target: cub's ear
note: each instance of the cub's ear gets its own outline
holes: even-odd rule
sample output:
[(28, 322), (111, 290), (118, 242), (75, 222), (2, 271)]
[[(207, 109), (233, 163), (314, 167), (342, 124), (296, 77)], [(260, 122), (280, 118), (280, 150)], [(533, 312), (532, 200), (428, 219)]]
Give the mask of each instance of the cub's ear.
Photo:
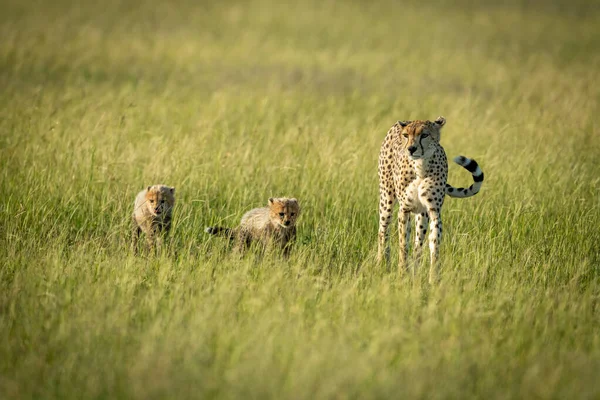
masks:
[(439, 116), (434, 122), (441, 127), (445, 125), (446, 121), (446, 120), (443, 116)]
[(292, 198), (288, 200), (289, 203), (294, 204), (297, 208), (297, 213), (299, 214), (301, 210), (301, 208), (296, 198)]
[(150, 191), (152, 186), (148, 186), (147, 189), (147, 191)]
[(405, 127), (412, 121), (397, 121), (397, 125), (398, 123), (401, 127)]
[(170, 187), (169, 190), (171, 194), (174, 194), (175, 192), (175, 187)]
[(268, 201), (269, 205), (273, 205), (275, 201), (276, 200), (272, 197), (268, 199)]

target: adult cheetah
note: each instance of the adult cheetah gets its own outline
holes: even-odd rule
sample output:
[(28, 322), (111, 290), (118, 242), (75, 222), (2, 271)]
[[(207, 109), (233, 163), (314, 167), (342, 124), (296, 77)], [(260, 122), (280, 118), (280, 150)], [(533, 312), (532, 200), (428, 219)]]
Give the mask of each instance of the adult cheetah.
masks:
[(414, 250), (415, 268), (420, 263), (423, 243), (429, 225), (429, 238), (430, 260), (429, 282), (433, 284), (437, 275), (439, 251), (442, 229), (441, 210), (445, 196), (464, 198), (472, 196), (479, 192), (484, 176), (476, 161), (462, 156), (456, 157), (454, 161), (472, 173), (474, 182), (469, 188), (455, 188), (447, 183), (448, 168), (446, 154), (440, 143), (440, 132), (446, 121), (443, 116), (432, 122), (427, 120), (399, 121), (390, 128), (381, 147), (378, 170), (380, 185), (378, 248), (378, 263), (384, 258), (389, 262), (389, 248), (387, 242), (387, 231), (392, 215), (394, 205), (397, 200), (400, 206), (398, 216), (400, 249), (399, 254), (399, 269), (406, 267), (410, 234), (410, 213), (415, 213), (415, 246)]

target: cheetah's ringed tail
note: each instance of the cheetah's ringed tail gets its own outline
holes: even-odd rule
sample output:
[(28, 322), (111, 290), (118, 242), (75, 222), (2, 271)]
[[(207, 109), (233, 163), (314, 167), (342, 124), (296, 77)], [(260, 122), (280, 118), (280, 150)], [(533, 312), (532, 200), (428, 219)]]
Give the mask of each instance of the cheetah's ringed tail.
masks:
[(473, 159), (468, 158), (464, 156), (458, 156), (454, 158), (454, 162), (468, 170), (472, 174), (474, 182), (469, 188), (456, 188), (449, 184), (446, 184), (446, 194), (451, 197), (460, 198), (464, 198), (473, 196), (478, 193), (482, 185), (484, 178), (484, 174), (477, 162)]

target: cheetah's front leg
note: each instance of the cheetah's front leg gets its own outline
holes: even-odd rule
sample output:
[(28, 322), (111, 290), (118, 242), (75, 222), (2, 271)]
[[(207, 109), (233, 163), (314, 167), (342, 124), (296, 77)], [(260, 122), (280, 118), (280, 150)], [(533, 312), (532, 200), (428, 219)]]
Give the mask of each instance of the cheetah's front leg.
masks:
[(407, 266), (408, 246), (410, 238), (410, 213), (400, 209), (398, 213), (398, 224), (399, 244), (400, 242), (399, 251), (399, 263), (398, 270), (400, 274), (405, 270)]
[(149, 253), (150, 254), (156, 255), (157, 254), (156, 247), (156, 232), (152, 228), (147, 232), (146, 237), (146, 242)]
[(137, 255), (138, 253), (138, 245), (139, 237), (141, 233), (141, 230), (136, 221), (134, 217), (132, 220), (133, 223), (132, 228), (131, 234), (132, 232), (131, 244), (131, 248), (134, 254)]
[(289, 258), (291, 250), (291, 248), (294, 243), (296, 239), (296, 228), (295, 226), (291, 228), (286, 238), (285, 239), (283, 246), (283, 252), (285, 259)]
[(388, 241), (388, 229), (392, 216), (392, 211), (395, 199), (391, 191), (387, 191), (385, 188), (380, 188), (379, 220), (378, 245), (378, 251), (377, 260), (378, 264), (381, 264), (385, 257), (386, 264), (389, 264), (390, 252)]
[(438, 272), (439, 262), (439, 247), (441, 242), (442, 224), (441, 215), (439, 209), (430, 209), (429, 214), (430, 222), (429, 227), (430, 231), (429, 238), (430, 256), (430, 260), (429, 283), (432, 284), (436, 281)]
[(164, 232), (158, 230), (155, 234), (155, 249), (156, 255), (157, 255), (161, 254), (163, 250), (164, 238)]
[(415, 246), (413, 251), (414, 255), (414, 261), (413, 274), (415, 273), (417, 268), (420, 267), (422, 260), (422, 249), (425, 238), (427, 231), (429, 220), (427, 213), (415, 214)]

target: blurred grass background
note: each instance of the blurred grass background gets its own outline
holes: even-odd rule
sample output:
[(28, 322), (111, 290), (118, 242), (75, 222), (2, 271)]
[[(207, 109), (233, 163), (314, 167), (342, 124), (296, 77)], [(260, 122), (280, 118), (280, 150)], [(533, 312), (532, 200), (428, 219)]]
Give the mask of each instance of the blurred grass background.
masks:
[[(584, 398), (599, 398), (600, 338), (599, 132), (596, 120), (600, 95), (600, 4), (596, 1), (372, 1), (227, 1), (223, 2), (110, 0), (102, 2), (0, 0), (0, 268), (0, 398)], [(375, 265), (377, 226), (377, 155), (386, 132), (397, 119), (434, 119), (440, 114), (448, 119), (441, 141), (450, 158), (460, 153), (478, 160), (487, 176), (481, 193), (471, 199), (445, 201), (441, 284), (429, 287), (424, 268), (414, 281)], [(230, 256), (225, 242), (202, 233), (207, 224), (235, 225), (246, 210), (264, 205), (270, 196), (296, 196), (303, 207), (296, 250), (289, 261), (250, 254), (241, 261)], [(129, 251), (130, 216), (136, 192), (155, 182), (176, 186), (178, 198), (170, 253), (157, 258), (134, 257)], [(461, 187), (472, 181), (467, 171), (450, 164), (450, 182)], [(398, 242), (392, 230), (392, 260), (396, 259)]]

